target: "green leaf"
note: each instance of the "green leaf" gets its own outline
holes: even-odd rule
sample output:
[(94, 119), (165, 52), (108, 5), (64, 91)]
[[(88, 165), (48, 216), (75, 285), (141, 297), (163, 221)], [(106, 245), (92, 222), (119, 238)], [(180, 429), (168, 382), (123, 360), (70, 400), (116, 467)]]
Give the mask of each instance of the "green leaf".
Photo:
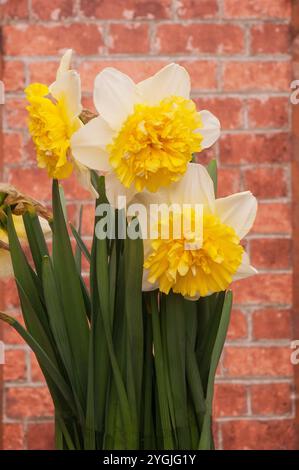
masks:
[(32, 256), (38, 276), (41, 278), (42, 276), (42, 262), (43, 256), (49, 255), (47, 246), (43, 232), (40, 224), (39, 219), (36, 214), (27, 212), (23, 216), (23, 220), (29, 244)]
[(55, 179), (53, 182), (53, 270), (58, 291), (58, 295), (61, 300), (66, 327), (75, 366), (78, 374), (80, 386), (80, 393), (78, 393), (82, 407), (86, 404), (87, 379), (89, 342), (89, 330), (83, 294), (81, 288), (81, 284), (74, 257), (61, 204), (58, 183)]
[(210, 161), (207, 167), (207, 170), (214, 183), (214, 187), (215, 197), (217, 197), (218, 176), (217, 166), (217, 162), (215, 159)]
[(214, 390), (215, 375), (224, 345), (229, 324), (232, 305), (232, 291), (227, 291), (225, 295), (221, 316), (211, 357), (206, 396), (206, 403), (207, 411), (205, 415), (201, 437), (199, 445), (199, 450), (206, 449), (213, 449), (212, 426), (212, 409)]

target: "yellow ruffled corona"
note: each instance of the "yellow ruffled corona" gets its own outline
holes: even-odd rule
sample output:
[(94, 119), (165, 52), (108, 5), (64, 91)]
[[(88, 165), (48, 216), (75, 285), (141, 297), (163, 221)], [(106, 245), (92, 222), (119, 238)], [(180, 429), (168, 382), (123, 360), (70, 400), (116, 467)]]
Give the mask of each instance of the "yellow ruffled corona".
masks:
[(29, 105), (27, 109), (29, 113), (29, 130), (36, 148), (38, 166), (41, 168), (46, 168), (50, 177), (60, 179), (68, 178), (72, 172), (73, 168), (73, 164), (70, 157), (70, 139), (72, 134), (81, 127), (78, 119), (69, 118), (66, 102), (62, 95), (57, 101), (51, 96), (49, 88), (45, 85), (39, 83), (35, 83), (28, 86), (25, 91)]

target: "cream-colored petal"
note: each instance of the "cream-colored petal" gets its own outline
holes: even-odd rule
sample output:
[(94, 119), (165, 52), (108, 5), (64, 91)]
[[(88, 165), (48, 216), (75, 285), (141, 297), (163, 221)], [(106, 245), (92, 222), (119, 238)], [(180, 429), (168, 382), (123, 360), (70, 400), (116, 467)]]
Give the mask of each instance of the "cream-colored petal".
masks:
[(143, 292), (152, 291), (158, 289), (159, 285), (159, 283), (158, 282), (152, 283), (148, 281), (148, 271), (149, 270), (145, 269), (143, 271), (142, 289)]
[(90, 192), (91, 196), (95, 199), (98, 198), (98, 194), (91, 182), (91, 172), (88, 168), (81, 164), (77, 161), (75, 161), (75, 165), (74, 165), (76, 176), (78, 180), (80, 185), (85, 189)]
[(0, 279), (8, 278), (9, 277), (13, 275), (13, 269), (10, 255), (9, 251), (2, 249), (0, 249)]
[(216, 199), (216, 213), (224, 224), (232, 226), (240, 239), (246, 236), (253, 224), (257, 213), (257, 201), (250, 191), (237, 193), (227, 197)]
[(39, 221), (44, 235), (46, 239), (52, 234), (51, 228), (47, 220), (41, 217), (39, 217)]
[(72, 49), (67, 49), (60, 61), (59, 67), (58, 67), (56, 75), (56, 79), (58, 79), (61, 75), (69, 70), (70, 70), (70, 68), (72, 57)]
[(249, 277), (258, 273), (258, 272), (254, 267), (250, 265), (250, 261), (247, 253), (245, 252), (244, 251), (241, 263), (237, 271), (233, 277), (234, 282), (235, 281)]
[(134, 104), (140, 101), (138, 97), (137, 87), (130, 77), (119, 71), (113, 68), (108, 67), (98, 74), (95, 80), (94, 91), (94, 103), (98, 112), (108, 123), (113, 128), (111, 129), (119, 130), (125, 120), (134, 111)]
[(81, 99), (81, 82), (79, 74), (75, 70), (71, 70), (60, 74), (56, 81), (49, 87), (50, 92), (56, 100), (59, 100), (65, 103), (67, 113), (70, 119), (79, 116), (82, 110)]
[(136, 193), (135, 185), (131, 185), (130, 188), (127, 188), (122, 184), (113, 171), (105, 175), (105, 179), (106, 195), (108, 200), (112, 207), (119, 209), (122, 209), (128, 206)]
[(217, 117), (207, 110), (203, 110), (199, 112), (203, 126), (197, 131), (203, 136), (203, 140), (201, 143), (201, 148), (207, 148), (213, 145), (220, 136), (220, 129), (221, 127), (220, 122)]
[(133, 201), (139, 202), (147, 206), (151, 204), (203, 204), (208, 212), (214, 213), (215, 207), (215, 199), (213, 182), (205, 167), (196, 163), (189, 163), (185, 175), (177, 182), (172, 184), (166, 188), (162, 188), (155, 193), (153, 193), (146, 191), (136, 194)]
[(73, 157), (81, 164), (89, 168), (103, 172), (111, 171), (111, 166), (109, 162), (109, 156), (105, 149), (108, 143), (112, 142), (113, 136), (113, 132), (106, 122), (101, 117), (97, 117), (88, 122), (85, 126), (81, 127), (78, 131), (73, 134), (71, 138), (71, 148)]
[(191, 87), (189, 74), (185, 68), (175, 63), (171, 63), (163, 68), (151, 77), (138, 83), (137, 88), (146, 102), (152, 105), (159, 103), (163, 99), (170, 96), (180, 96), (186, 99), (190, 99), (190, 91)]

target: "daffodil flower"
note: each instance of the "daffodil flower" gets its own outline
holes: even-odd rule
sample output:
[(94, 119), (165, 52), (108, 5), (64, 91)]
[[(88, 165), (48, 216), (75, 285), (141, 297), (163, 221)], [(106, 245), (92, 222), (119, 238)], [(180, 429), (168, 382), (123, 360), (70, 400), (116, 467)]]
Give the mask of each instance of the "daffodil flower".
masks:
[[(6, 278), (10, 277), (13, 273), (13, 269), (10, 255), (8, 241), (8, 237), (7, 233), (5, 229), (0, 227), (0, 279)], [(12, 216), (17, 235), (21, 243), (27, 243), (27, 238), (22, 216), (15, 215), (13, 214)], [(43, 232), (46, 237), (50, 234), (51, 230), (49, 225), (47, 221), (43, 218), (39, 217), (40, 224)]]
[(234, 194), (223, 198), (215, 199), (213, 183), (206, 169), (201, 165), (191, 163), (182, 179), (167, 190), (163, 189), (154, 194), (146, 191), (135, 197), (135, 201), (144, 204), (150, 214), (150, 204), (188, 204), (192, 206), (188, 216), (192, 218), (192, 208), (196, 204), (202, 204), (203, 208), (202, 233), (183, 233), (180, 238), (173, 237), (170, 230), (169, 238), (165, 239), (161, 233), (165, 222), (160, 218), (157, 222), (157, 239), (148, 238), (144, 240), (144, 266), (143, 291), (158, 289), (167, 295), (171, 289), (189, 299), (195, 299), (212, 293), (226, 290), (233, 281), (253, 275), (257, 272), (250, 264), (248, 256), (240, 242), (246, 235), (252, 226), (255, 219), (257, 208), (256, 198), (248, 191)]
[(29, 113), (29, 130), (36, 148), (38, 165), (41, 168), (46, 168), (50, 178), (64, 179), (69, 177), (74, 170), (81, 184), (88, 189), (94, 194), (95, 192), (90, 182), (90, 171), (86, 167), (83, 162), (76, 162), (73, 157), (71, 150), (70, 143), (71, 136), (84, 124), (78, 119), (82, 110), (81, 99), (81, 84), (79, 74), (75, 71), (70, 69), (70, 64), (73, 50), (69, 49), (65, 53), (62, 58), (56, 74), (56, 80), (49, 86), (39, 83), (30, 84), (25, 90), (26, 96), (29, 103), (27, 109)]
[(165, 67), (153, 76), (136, 84), (128, 76), (113, 68), (106, 68), (96, 76), (94, 90), (94, 102), (99, 115), (71, 136), (71, 145), (73, 154), (77, 161), (106, 175), (106, 183), (107, 197), (118, 187), (118, 192), (130, 197), (135, 193), (145, 189), (155, 193), (160, 187), (166, 187), (182, 178), (194, 152), (198, 152), (212, 145), (219, 138), (220, 126), (218, 119), (206, 110), (197, 112), (194, 102), (190, 100), (190, 78), (184, 67), (173, 63)]

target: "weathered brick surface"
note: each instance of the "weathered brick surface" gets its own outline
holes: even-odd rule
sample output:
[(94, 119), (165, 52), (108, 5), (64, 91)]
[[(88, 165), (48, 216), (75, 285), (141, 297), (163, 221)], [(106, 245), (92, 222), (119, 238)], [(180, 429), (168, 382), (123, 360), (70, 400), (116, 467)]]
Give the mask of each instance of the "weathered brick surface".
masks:
[[(3, 127), (5, 156), (3, 173), (5, 179), (36, 198), (50, 202), (51, 185), (45, 172), (36, 168), (34, 150), (26, 129), (25, 101), (22, 90), (29, 82), (38, 81), (49, 83), (53, 82), (60, 55), (69, 46), (76, 51), (75, 64), (81, 74), (84, 106), (92, 106), (92, 88), (95, 75), (106, 66), (115, 66), (137, 81), (143, 79), (171, 61), (176, 61), (185, 66), (191, 75), (193, 95), (199, 108), (212, 110), (221, 120), (223, 131), (220, 142), (211, 149), (198, 156), (198, 161), (204, 163), (216, 156), (220, 164), (219, 179), (219, 196), (250, 188), (260, 201), (257, 219), (247, 243), (253, 262), (261, 272), (256, 277), (237, 283), (234, 288), (235, 304), (222, 363), (219, 369), (214, 410), (217, 447), (231, 449), (293, 449), (296, 445), (293, 393), (294, 371), (290, 362), (290, 342), (292, 337), (292, 206), (290, 180), (290, 167), (292, 152), (289, 94), (292, 71), (290, 27), (292, 0), (59, 0), (5, 0), (0, 3), (0, 17), (3, 22), (4, 81), (6, 92)], [(53, 407), (36, 360), (13, 330), (4, 326), (3, 337), (8, 349), (4, 377), (4, 449), (53, 449)], [(84, 237), (92, 233), (94, 208), (85, 194), (72, 179), (64, 184), (69, 201), (69, 218), (76, 221), (80, 198), (84, 203)], [(10, 280), (3, 285), (5, 308), (21, 322), (19, 304), (15, 284)]]

